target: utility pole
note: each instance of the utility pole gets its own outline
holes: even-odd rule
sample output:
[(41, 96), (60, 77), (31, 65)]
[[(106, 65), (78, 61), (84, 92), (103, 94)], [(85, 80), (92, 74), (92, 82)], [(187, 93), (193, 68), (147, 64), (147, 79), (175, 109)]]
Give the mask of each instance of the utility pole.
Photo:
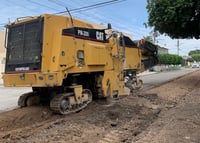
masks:
[(160, 36), (158, 35), (160, 34), (156, 31), (154, 31), (153, 34), (153, 41), (155, 45), (156, 43), (156, 37)]
[(180, 47), (179, 39), (177, 39), (177, 55), (179, 55), (179, 49), (180, 51), (179, 45)]

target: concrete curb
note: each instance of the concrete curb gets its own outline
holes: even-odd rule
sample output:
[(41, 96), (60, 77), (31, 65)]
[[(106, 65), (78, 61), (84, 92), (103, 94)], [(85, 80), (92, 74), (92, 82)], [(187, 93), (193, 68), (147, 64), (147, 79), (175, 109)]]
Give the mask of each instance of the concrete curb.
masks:
[(139, 73), (138, 76), (144, 76), (154, 74), (159, 73), (157, 72), (142, 72), (144, 73)]

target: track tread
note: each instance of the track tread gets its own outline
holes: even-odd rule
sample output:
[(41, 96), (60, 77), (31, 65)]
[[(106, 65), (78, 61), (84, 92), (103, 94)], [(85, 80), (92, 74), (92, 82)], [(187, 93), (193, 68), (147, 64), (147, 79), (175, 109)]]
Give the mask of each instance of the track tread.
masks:
[(58, 94), (54, 96), (50, 103), (50, 106), (51, 110), (52, 110), (56, 113), (65, 115), (68, 114), (77, 112), (85, 108), (92, 100), (92, 97), (88, 102), (77, 105), (77, 107), (75, 108), (63, 111), (60, 106), (60, 104), (63, 98), (67, 98), (71, 96), (75, 96), (74, 95), (73, 93), (65, 93), (61, 94)]

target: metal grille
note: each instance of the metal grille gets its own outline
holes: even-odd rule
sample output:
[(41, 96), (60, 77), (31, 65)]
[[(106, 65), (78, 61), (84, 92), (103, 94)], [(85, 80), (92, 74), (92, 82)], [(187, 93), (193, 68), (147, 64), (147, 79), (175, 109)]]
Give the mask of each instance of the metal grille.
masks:
[(41, 70), (41, 62), (42, 42), (43, 21), (41, 18), (36, 20), (23, 23), (15, 25), (12, 25), (8, 27), (7, 52), (6, 63), (6, 72), (11, 72), (30, 71)]

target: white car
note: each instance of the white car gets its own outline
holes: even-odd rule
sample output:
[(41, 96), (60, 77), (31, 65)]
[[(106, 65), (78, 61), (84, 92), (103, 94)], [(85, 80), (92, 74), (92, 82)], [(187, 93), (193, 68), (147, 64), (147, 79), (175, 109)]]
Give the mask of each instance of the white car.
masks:
[(193, 63), (192, 66), (192, 68), (199, 68), (199, 64), (197, 63)]

